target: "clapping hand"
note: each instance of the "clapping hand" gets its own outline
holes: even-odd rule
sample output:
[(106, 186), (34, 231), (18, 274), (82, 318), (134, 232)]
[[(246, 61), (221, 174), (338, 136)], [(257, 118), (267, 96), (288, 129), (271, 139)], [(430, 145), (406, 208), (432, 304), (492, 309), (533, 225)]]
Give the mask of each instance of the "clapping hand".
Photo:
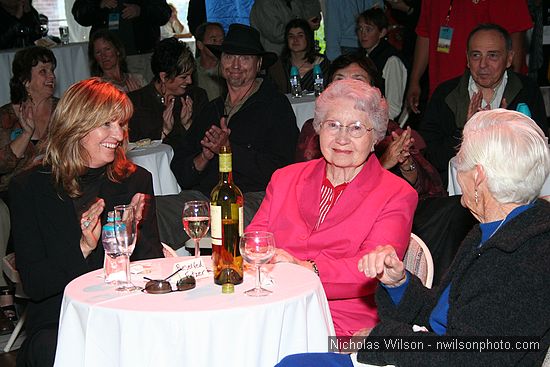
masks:
[(222, 117), (220, 121), (220, 127), (212, 125), (210, 129), (206, 131), (204, 138), (200, 141), (203, 148), (203, 154), (205, 154), (207, 159), (212, 159), (215, 154), (219, 154), (220, 148), (229, 144), (229, 140), (230, 130), (227, 126), (226, 118)]
[(396, 164), (401, 164), (408, 160), (410, 156), (410, 150), (414, 142), (414, 138), (411, 137), (411, 130), (408, 126), (400, 135), (393, 130), (391, 134), (392, 138), (392, 142), (388, 145), (380, 159), (380, 163), (384, 168), (389, 169), (393, 168)]
[(480, 91), (473, 94), (468, 107), (467, 117), (467, 121), (476, 113), (479, 111), (486, 110), (490, 109), (490, 105), (488, 105), (484, 108), (481, 107), (483, 100), (483, 95), (481, 91)]
[(27, 133), (31, 138), (34, 132), (35, 126), (33, 112), (33, 102), (28, 100), (21, 103), (19, 109), (15, 111), (20, 124), (22, 129), (26, 133)]
[(404, 283), (406, 279), (405, 267), (402, 261), (398, 257), (393, 247), (389, 245), (377, 246), (375, 250), (363, 256), (358, 263), (358, 270), (364, 273), (367, 278), (376, 278), (384, 284), (390, 287), (395, 287)]
[(133, 197), (130, 203), (130, 205), (134, 207), (134, 216), (136, 223), (139, 223), (143, 217), (143, 213), (148, 199), (148, 195), (143, 193), (136, 193)]
[(99, 199), (88, 208), (81, 216), (80, 222), (82, 234), (80, 241), (80, 246), (84, 257), (87, 257), (97, 246), (98, 241), (101, 235), (101, 225), (100, 216), (104, 209), (105, 204), (103, 199)]
[(180, 119), (182, 126), (187, 130), (190, 126), (192, 121), (191, 120), (192, 115), (193, 111), (193, 101), (191, 97), (189, 96), (185, 96), (187, 97), (181, 97), (182, 107), (180, 114)]
[(173, 114), (173, 108), (175, 103), (175, 99), (173, 98), (169, 98), (171, 99), (166, 99), (165, 104), (165, 108), (163, 112), (163, 126), (162, 130), (165, 137), (166, 136), (172, 131), (174, 123)]

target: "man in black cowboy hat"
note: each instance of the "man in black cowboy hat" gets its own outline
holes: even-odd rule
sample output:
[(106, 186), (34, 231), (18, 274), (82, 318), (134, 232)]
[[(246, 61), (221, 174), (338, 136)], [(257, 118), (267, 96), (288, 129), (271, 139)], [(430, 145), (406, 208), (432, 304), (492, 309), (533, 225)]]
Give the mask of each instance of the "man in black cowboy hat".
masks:
[(170, 166), (184, 192), (174, 196), (157, 197), (157, 211), (161, 240), (178, 248), (187, 238), (181, 228), (181, 214), (185, 200), (208, 200), (211, 191), (219, 179), (217, 155), (221, 146), (230, 144), (233, 156), (233, 178), (238, 187), (243, 191), (245, 198), (245, 226), (250, 222), (263, 198), (268, 183), (274, 170), (293, 163), (299, 129), (296, 125), (296, 119), (288, 99), (269, 81), (257, 77), (260, 70), (268, 67), (276, 61), (277, 57), (274, 53), (266, 52), (261, 44), (259, 32), (253, 28), (242, 24), (232, 24), (221, 46), (209, 45), (209, 49), (220, 58), (220, 66), (222, 74), (226, 81), (228, 93), (210, 102), (201, 112), (182, 141), (174, 145), (174, 157)]

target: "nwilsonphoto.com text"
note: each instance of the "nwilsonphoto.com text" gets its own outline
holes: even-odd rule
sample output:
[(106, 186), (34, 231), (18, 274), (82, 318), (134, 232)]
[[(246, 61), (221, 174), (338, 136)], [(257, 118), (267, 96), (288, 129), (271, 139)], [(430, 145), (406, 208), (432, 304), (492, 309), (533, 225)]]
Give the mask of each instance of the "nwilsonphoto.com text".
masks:
[(502, 337), (469, 337), (463, 336), (459, 337), (441, 336), (421, 336), (389, 337), (370, 337), (367, 339), (360, 337), (343, 338), (339, 337), (329, 337), (328, 343), (330, 352), (352, 353), (360, 350), (367, 351), (404, 352), (473, 352), (477, 353), (490, 352), (515, 352), (536, 351), (540, 350), (540, 339), (537, 337), (522, 337), (524, 336), (512, 337), (508, 336)]

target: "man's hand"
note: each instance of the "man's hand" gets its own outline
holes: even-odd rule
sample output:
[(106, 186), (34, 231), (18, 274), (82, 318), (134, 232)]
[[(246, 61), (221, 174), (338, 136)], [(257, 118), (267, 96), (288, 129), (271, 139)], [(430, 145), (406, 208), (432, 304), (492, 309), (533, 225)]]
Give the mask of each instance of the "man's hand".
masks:
[(140, 16), (141, 9), (139, 5), (133, 4), (126, 4), (126, 2), (123, 6), (122, 14), (122, 18), (125, 19), (132, 19), (136, 18)]
[(113, 9), (117, 7), (117, 0), (101, 0), (100, 3), (100, 8), (102, 8)]

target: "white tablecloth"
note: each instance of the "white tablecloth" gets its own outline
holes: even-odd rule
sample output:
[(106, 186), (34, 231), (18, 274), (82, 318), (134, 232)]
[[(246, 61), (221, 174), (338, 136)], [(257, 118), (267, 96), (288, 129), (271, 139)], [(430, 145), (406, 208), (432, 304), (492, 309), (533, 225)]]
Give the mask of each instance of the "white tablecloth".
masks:
[[(57, 61), (57, 66), (55, 71), (56, 79), (56, 87), (54, 95), (60, 98), (68, 87), (79, 81), (90, 77), (88, 62), (88, 58), (87, 43), (73, 43), (67, 45), (57, 46), (52, 49)], [(12, 63), (17, 50), (9, 50), (0, 52), (0, 74), (2, 77), (0, 84), (0, 106), (10, 102), (9, 80), (12, 75)]]
[(133, 149), (127, 153), (128, 158), (132, 160), (136, 164), (148, 170), (152, 175), (154, 192), (156, 196), (178, 194), (181, 190), (170, 168), (170, 163), (174, 154), (173, 150), (168, 144), (157, 144), (155, 141), (152, 145)]
[(289, 94), (286, 95), (290, 102), (293, 110), (296, 117), (296, 122), (299, 130), (301, 130), (305, 122), (310, 119), (314, 117), (315, 101), (315, 97), (313, 94), (309, 94), (305, 95), (300, 98), (294, 98)]
[[(280, 263), (273, 266), (270, 274), (274, 281), (273, 294), (265, 297), (250, 297), (242, 293), (253, 286), (254, 274), (245, 273), (244, 283), (235, 287), (234, 294), (221, 294), (221, 286), (214, 284), (212, 277), (198, 280), (195, 290), (158, 295), (136, 292), (128, 294), (116, 292), (112, 286), (104, 285), (100, 270), (86, 274), (72, 281), (65, 289), (61, 313), (55, 367), (95, 367), (182, 366), (205, 367), (210, 366), (271, 367), (287, 355), (302, 352), (326, 352), (328, 348), (328, 336), (335, 334), (325, 294), (319, 279), (313, 272), (294, 264)], [(167, 277), (171, 272), (173, 263), (181, 261), (186, 258), (168, 258), (146, 261), (153, 264), (153, 272), (147, 276), (157, 279)], [(134, 284), (144, 285), (136, 276)]]

